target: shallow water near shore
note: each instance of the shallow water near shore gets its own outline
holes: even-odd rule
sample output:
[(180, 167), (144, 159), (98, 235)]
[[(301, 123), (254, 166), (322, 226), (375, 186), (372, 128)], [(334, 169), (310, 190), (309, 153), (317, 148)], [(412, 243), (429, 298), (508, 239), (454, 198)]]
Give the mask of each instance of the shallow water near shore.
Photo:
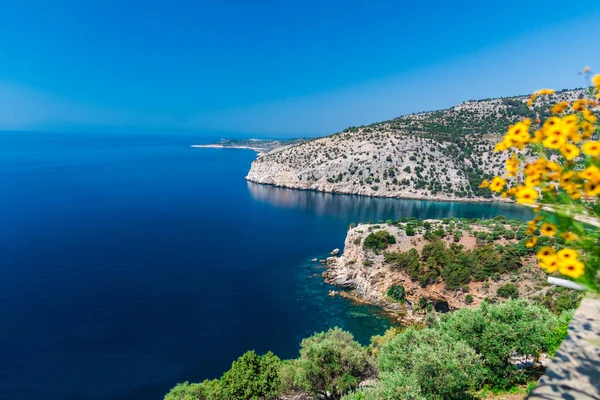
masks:
[(412, 216), (423, 218), (462, 217), (477, 218), (504, 215), (510, 218), (530, 218), (533, 211), (509, 204), (455, 203), (371, 198), (284, 189), (245, 182), (244, 177), (256, 155), (253, 151), (189, 147), (204, 140), (191, 136), (68, 134), (5, 132), (0, 135), (0, 278), (1, 398), (40, 399), (160, 399), (172, 385), (184, 380), (197, 381), (221, 375), (239, 355), (252, 348), (261, 354), (269, 350), (283, 358), (296, 357), (301, 338), (337, 325), (352, 332), (363, 344), (390, 325), (375, 307), (355, 306), (342, 298), (327, 296), (331, 286), (324, 284), (320, 275), (324, 268), (310, 259), (326, 257), (333, 248), (343, 248), (347, 224)]

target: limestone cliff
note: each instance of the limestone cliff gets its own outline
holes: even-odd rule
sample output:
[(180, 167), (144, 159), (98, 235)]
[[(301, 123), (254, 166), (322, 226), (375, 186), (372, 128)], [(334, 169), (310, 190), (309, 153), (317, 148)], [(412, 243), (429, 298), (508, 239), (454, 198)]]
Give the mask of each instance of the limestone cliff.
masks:
[(578, 89), (561, 92), (541, 99), (532, 107), (526, 107), (527, 96), (465, 102), (451, 109), (407, 115), (392, 120), (361, 127), (351, 127), (340, 133), (274, 150), (264, 154), (253, 162), (246, 179), (253, 182), (274, 185), (282, 187), (372, 196), (439, 200), (484, 201), (493, 200), (489, 189), (479, 189), (480, 180), (499, 174), (502, 170), (506, 153), (493, 153), (494, 145), (511, 124), (526, 117), (533, 118), (547, 115), (550, 102), (575, 99), (586, 96), (586, 90)]

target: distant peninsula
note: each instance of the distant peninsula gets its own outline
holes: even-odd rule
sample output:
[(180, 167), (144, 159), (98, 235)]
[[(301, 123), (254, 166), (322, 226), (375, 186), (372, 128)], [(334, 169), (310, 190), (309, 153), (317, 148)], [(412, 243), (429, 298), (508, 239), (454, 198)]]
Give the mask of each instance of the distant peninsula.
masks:
[(200, 144), (192, 145), (193, 148), (221, 148), (244, 149), (248, 149), (253, 150), (259, 153), (259, 156), (280, 148), (302, 143), (307, 141), (308, 139), (299, 138), (278, 140), (272, 139), (221, 139), (218, 143)]

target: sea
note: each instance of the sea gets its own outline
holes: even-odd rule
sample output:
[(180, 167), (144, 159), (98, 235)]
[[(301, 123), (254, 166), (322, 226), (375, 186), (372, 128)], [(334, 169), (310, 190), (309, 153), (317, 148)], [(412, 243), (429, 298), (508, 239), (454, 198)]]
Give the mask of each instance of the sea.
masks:
[(391, 322), (374, 307), (354, 305), (342, 298), (327, 295), (333, 288), (322, 281), (323, 266), (310, 260), (326, 258), (333, 249), (343, 247), (348, 224), (408, 217), (429, 218), (455, 217), (490, 218), (501, 214), (511, 218), (530, 219), (531, 210), (508, 204), (439, 202), (374, 198), (285, 189), (251, 183), (244, 179), (256, 154), (253, 150), (194, 148), (189, 146), (218, 139), (195, 135), (0, 132), (0, 399), (90, 400), (159, 399), (176, 383), (218, 377), (243, 353), (250, 349), (262, 354), (270, 350), (282, 358), (296, 358), (301, 338), (337, 326), (350, 331), (359, 342), (367, 345), (371, 336), (385, 332)]

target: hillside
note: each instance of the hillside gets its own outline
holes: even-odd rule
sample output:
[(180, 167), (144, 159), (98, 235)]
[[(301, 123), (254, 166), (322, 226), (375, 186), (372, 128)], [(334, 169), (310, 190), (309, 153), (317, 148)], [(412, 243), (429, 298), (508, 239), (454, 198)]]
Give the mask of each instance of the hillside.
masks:
[[(327, 270), (323, 275), (328, 283), (354, 289), (336, 293), (352, 300), (380, 306), (397, 317), (404, 323), (423, 319), (431, 308), (444, 312), (476, 305), (484, 301), (493, 302), (500, 301), (505, 297), (518, 297), (537, 302), (553, 309), (565, 306), (572, 307), (577, 297), (576, 293), (555, 288), (546, 283), (546, 274), (537, 264), (534, 255), (537, 249), (557, 240), (545, 237), (534, 248), (526, 248), (526, 223), (499, 217), (493, 220), (468, 220), (462, 219), (390, 221), (380, 224), (361, 224), (348, 230), (344, 251), (341, 257), (329, 257)], [(394, 295), (394, 286), (402, 293), (401, 299)]]
[(587, 96), (587, 89), (564, 90), (553, 95), (539, 98), (532, 108), (526, 105), (528, 96), (521, 96), (465, 102), (450, 109), (406, 115), (392, 120), (361, 127), (351, 127), (340, 133), (283, 148), (276, 149), (259, 157), (253, 162), (246, 179), (253, 182), (292, 188), (372, 196), (443, 200), (482, 201), (492, 200), (492, 194), (488, 189), (479, 189), (482, 179), (488, 179), (502, 171), (507, 156), (505, 152), (493, 153), (494, 145), (512, 123), (527, 117), (533, 120), (549, 115), (550, 104), (563, 100), (570, 101)]

